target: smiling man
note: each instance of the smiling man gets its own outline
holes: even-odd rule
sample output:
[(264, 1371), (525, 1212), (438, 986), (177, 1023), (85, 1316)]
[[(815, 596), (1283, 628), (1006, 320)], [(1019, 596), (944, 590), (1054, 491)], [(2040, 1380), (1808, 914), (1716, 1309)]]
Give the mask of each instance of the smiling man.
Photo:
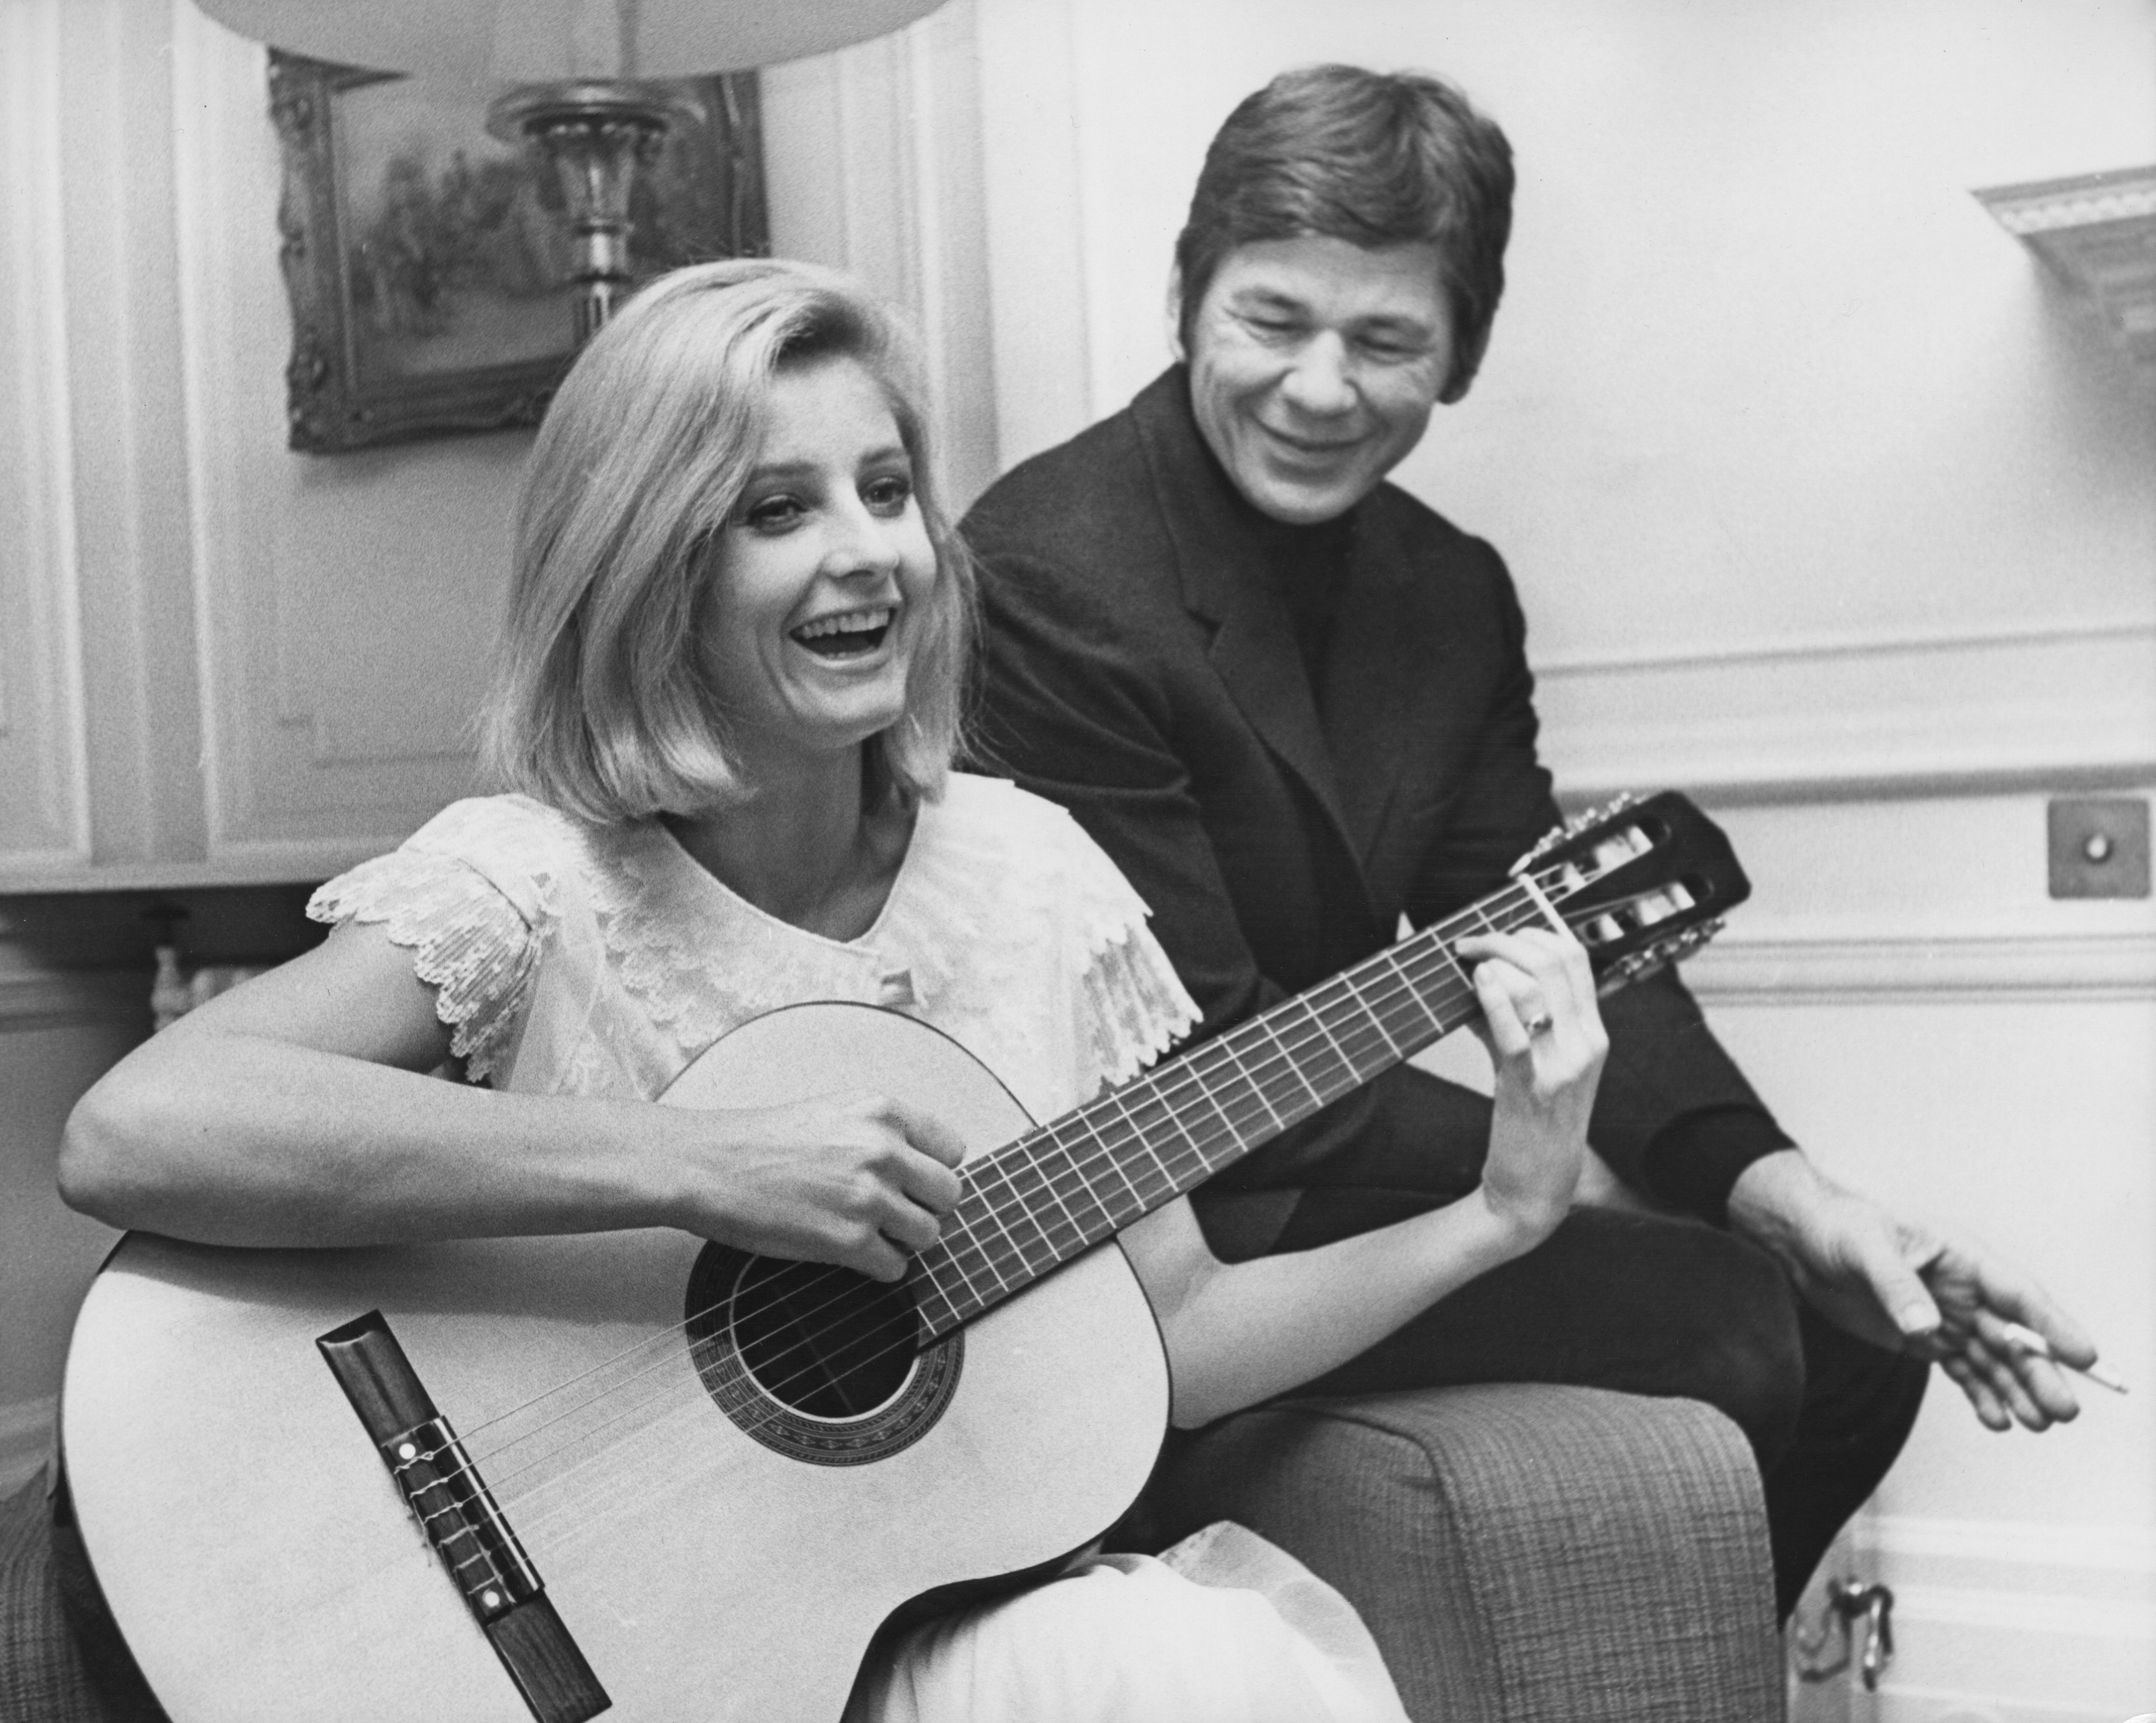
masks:
[[(979, 737), (991, 764), (1070, 809), (1137, 886), (1210, 1032), (1317, 983), (1389, 944), (1402, 916), (1426, 925), (1502, 885), (1510, 864), (1558, 818), (1537, 738), (1521, 608), (1498, 554), (1385, 481), (1440, 407), (1464, 396), (1482, 358), (1502, 291), (1513, 178), (1503, 134), (1440, 80), (1330, 65), (1285, 75), (1238, 106), (1210, 147), (1177, 249), (1168, 306), (1174, 363), (1124, 410), (999, 481), (965, 525), (985, 569), (986, 652)], [(2028, 1324), (2076, 1366), (2095, 1357), (2085, 1335), (2032, 1284), (1974, 1252), (1921, 1232), (1815, 1172), (1719, 1047), (1681, 985), (1668, 974), (1605, 1003), (1611, 1045), (1589, 1137), (1638, 1202), (1578, 1209), (1537, 1251), (1472, 1283), (1313, 1388), (1356, 1392), (1465, 1381), (1553, 1381), (1708, 1400), (1743, 1427), (1761, 1464), (1784, 1613), (1834, 1533), (1892, 1463), (1938, 1360), (1991, 1427), (2041, 1428), (2076, 1410), (2063, 1376), (2010, 1339), (2004, 1321)], [(1409, 1067), (1390, 1072), (1200, 1190), (1199, 1214), (1224, 1255), (1298, 1251), (1458, 1199), (1477, 1184), (1489, 1129), (1486, 1103)]]

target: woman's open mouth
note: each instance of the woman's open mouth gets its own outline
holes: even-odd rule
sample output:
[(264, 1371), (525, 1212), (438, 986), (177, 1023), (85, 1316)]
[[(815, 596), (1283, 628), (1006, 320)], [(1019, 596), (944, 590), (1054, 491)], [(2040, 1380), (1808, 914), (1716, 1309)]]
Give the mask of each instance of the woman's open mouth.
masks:
[(826, 658), (853, 657), (870, 655), (885, 640), (896, 614), (896, 606), (879, 605), (820, 617), (793, 630), (788, 636), (808, 651)]

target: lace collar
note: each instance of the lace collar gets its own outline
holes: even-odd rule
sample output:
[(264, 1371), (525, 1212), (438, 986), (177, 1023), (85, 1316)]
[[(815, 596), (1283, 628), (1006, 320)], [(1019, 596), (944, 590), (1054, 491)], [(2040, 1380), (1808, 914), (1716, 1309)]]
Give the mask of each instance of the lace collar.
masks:
[(704, 868), (657, 819), (588, 830), (595, 865), (586, 871), (602, 937), (622, 985), (684, 1049), (698, 1049), (749, 1017), (806, 998), (844, 1000), (907, 1009), (927, 1007), (950, 983), (950, 944), (985, 934), (970, 887), (983, 878), (981, 849), (993, 839), (981, 826), (984, 800), (1008, 785), (953, 773), (942, 801), (923, 804), (886, 902), (871, 927), (855, 939), (839, 940), (795, 927), (748, 902)]

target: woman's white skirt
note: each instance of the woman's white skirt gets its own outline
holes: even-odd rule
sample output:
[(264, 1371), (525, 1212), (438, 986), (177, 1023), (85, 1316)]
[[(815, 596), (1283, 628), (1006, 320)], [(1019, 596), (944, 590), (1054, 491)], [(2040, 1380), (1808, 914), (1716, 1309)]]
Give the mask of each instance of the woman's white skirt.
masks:
[(1056, 1578), (1023, 1592), (926, 1623), (903, 1637), (891, 1661), (862, 1681), (844, 1723), (1408, 1723), (1372, 1636), (1343, 1597), (1286, 1552), (1244, 1527), (1223, 1520), (1202, 1530), (1156, 1558), (1123, 1555), (1084, 1556)]

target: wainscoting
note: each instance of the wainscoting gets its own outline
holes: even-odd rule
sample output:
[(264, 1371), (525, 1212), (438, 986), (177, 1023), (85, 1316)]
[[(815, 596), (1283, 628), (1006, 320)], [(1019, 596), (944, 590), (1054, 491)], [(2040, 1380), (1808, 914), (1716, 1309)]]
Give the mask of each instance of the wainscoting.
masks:
[[(2156, 1539), (2143, 1530), (2071, 1528), (2017, 1520), (1964, 1520), (1881, 1513), (1869, 1515), (1856, 1527), (1859, 1559), (1894, 1576), (1897, 1633), (1905, 1648), (1884, 1688), (1881, 1715), (1933, 1718), (1945, 1714), (2005, 1723), (2112, 1723), (2156, 1700)], [(1981, 1701), (1971, 1696), (1973, 1671), (1987, 1671), (1993, 1684)], [(2060, 1696), (2117, 1695), (2114, 1703)]]

